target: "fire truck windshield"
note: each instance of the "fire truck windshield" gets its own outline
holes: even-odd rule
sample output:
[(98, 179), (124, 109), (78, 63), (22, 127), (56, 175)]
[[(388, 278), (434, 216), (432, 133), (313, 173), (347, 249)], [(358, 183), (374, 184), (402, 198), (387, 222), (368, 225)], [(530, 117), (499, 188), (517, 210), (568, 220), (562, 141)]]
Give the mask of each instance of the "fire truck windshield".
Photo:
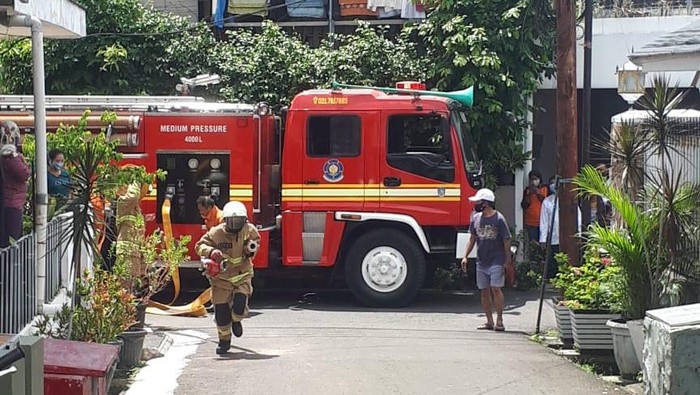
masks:
[(470, 135), (470, 130), (468, 122), (467, 114), (465, 110), (453, 110), (451, 113), (452, 123), (456, 131), (459, 141), (465, 168), (471, 180), (472, 176), (479, 177), (480, 175), (480, 166), (475, 149), (476, 148)]

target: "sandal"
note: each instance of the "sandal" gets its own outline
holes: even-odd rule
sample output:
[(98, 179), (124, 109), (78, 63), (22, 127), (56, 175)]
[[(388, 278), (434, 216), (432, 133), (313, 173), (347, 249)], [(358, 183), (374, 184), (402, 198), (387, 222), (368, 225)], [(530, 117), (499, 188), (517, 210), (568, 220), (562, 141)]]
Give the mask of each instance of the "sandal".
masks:
[(497, 324), (494, 328), (495, 331), (505, 331), (505, 327), (501, 324)]
[(478, 330), (493, 330), (494, 328), (495, 327), (491, 324), (486, 323), (476, 328)]

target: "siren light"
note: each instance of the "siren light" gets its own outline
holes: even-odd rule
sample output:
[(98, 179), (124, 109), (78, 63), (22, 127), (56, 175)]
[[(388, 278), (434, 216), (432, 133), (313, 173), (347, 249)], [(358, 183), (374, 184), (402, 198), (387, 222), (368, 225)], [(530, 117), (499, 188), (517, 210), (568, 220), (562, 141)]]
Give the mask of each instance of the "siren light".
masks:
[[(365, 89), (369, 88), (388, 93), (411, 94), (416, 96), (421, 95), (428, 95), (446, 97), (459, 102), (466, 107), (470, 109), (473, 105), (474, 97), (474, 87), (472, 86), (462, 90), (449, 92), (430, 91), (413, 89), (389, 88), (376, 87), (358, 86), (359, 85), (342, 84), (334, 81), (331, 85), (333, 90), (337, 90), (341, 88), (354, 88)], [(419, 82), (412, 82), (401, 82), (396, 84), (420, 84)]]
[(423, 90), (423, 91), (427, 90), (426, 84), (424, 83), (419, 82), (415, 81), (402, 81), (396, 83), (396, 89), (413, 90)]

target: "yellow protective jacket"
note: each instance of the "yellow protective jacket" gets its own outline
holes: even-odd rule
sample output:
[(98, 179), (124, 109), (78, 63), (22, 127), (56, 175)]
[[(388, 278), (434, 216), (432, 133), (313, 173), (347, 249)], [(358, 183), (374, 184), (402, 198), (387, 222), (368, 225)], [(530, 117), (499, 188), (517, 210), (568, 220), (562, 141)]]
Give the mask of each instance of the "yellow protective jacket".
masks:
[(125, 240), (130, 241), (136, 237), (135, 232), (140, 232), (142, 229), (137, 229), (132, 219), (128, 218), (130, 216), (137, 216), (141, 214), (140, 206), (141, 196), (141, 186), (137, 183), (130, 184), (125, 192), (117, 197), (116, 211), (117, 223), (117, 241)]
[(254, 225), (248, 223), (236, 234), (226, 233), (225, 222), (212, 228), (196, 243), (195, 248), (197, 254), (201, 257), (209, 258), (212, 251), (216, 249), (222, 251), (225, 260), (227, 264), (227, 268), (215, 277), (210, 279), (212, 286), (217, 286), (228, 287), (230, 284), (237, 285), (252, 278), (253, 272), (252, 257), (247, 257), (245, 247), (249, 240), (260, 240), (259, 233)]
[(130, 266), (131, 277), (140, 277), (146, 275), (146, 264), (139, 249), (145, 237), (145, 230), (143, 226), (137, 226), (132, 217), (141, 215), (140, 205), (141, 197), (141, 186), (137, 183), (131, 183), (124, 192), (118, 195), (116, 205), (117, 236), (116, 241), (117, 254), (129, 260)]

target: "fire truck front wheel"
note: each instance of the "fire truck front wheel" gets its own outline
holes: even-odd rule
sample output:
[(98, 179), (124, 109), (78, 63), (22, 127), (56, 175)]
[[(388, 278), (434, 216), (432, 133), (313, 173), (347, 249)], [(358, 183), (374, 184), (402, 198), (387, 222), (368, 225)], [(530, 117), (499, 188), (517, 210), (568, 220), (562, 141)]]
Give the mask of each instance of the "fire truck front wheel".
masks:
[(400, 307), (410, 304), (417, 295), (424, 281), (426, 274), (426, 261), (422, 250), (415, 240), (403, 232), (392, 229), (376, 229), (363, 234), (352, 244), (346, 257), (345, 266), (346, 279), (348, 286), (359, 301), (367, 306), (376, 307)]

